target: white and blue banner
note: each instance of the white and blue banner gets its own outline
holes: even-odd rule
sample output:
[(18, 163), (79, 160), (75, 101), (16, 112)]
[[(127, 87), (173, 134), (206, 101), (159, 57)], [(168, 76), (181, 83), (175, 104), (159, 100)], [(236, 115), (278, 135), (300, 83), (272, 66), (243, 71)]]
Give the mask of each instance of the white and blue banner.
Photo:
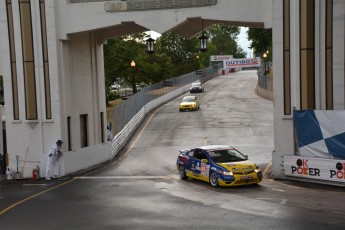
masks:
[(293, 117), (295, 125), (298, 145), (301, 156), (310, 157), (334, 159), (345, 159), (345, 110), (304, 110), (302, 111), (294, 111)]

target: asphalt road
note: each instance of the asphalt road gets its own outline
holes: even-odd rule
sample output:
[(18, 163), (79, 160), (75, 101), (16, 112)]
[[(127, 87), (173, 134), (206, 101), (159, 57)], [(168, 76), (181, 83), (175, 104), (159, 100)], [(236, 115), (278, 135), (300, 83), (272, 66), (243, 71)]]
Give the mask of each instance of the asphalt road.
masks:
[(252, 92), (257, 78), (255, 71), (244, 71), (228, 75), (220, 76), (206, 83), (204, 93), (196, 94), (201, 102), (201, 109), (194, 112), (178, 112), (178, 106), (182, 96), (175, 99), (152, 112), (138, 130), (126, 148), (114, 160), (75, 175), (70, 175), (58, 181), (16, 182), (2, 183), (0, 189), (0, 229), (178, 229), (334, 229), (344, 229), (345, 223), (345, 188), (340, 188), (299, 182), (264, 179), (259, 185), (227, 188), (213, 188), (207, 183), (194, 180), (183, 181), (179, 179), (175, 164), (178, 150), (205, 144), (227, 144), (236, 147), (264, 169), (271, 159), (273, 148), (273, 102), (260, 98)]

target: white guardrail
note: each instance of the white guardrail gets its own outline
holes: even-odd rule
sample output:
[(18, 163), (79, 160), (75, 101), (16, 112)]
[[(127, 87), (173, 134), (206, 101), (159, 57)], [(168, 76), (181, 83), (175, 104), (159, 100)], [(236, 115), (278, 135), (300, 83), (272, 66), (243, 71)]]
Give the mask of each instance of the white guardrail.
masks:
[(133, 133), (141, 123), (149, 112), (153, 109), (163, 104), (184, 93), (188, 91), (189, 91), (190, 85), (190, 84), (187, 85), (182, 87), (169, 93), (162, 96), (146, 104), (130, 121), (113, 139), (111, 145), (111, 159), (113, 159), (124, 146), (130, 138)]

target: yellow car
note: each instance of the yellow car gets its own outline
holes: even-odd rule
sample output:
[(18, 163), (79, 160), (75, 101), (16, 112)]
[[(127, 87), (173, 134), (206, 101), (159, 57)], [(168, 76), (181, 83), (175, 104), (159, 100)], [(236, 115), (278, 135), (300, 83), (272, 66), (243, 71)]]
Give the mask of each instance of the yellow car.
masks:
[(180, 112), (185, 111), (198, 110), (200, 108), (200, 104), (199, 101), (196, 96), (187, 96), (183, 97), (182, 101), (179, 106), (179, 110)]
[(207, 146), (202, 146), (185, 150), (181, 150), (177, 159), (176, 166), (181, 179), (184, 180), (191, 178), (209, 182), (213, 187), (222, 186), (233, 186), (253, 184), (259, 184), (262, 180), (262, 173), (259, 167), (249, 160), (247, 156), (243, 154), (233, 147), (226, 145), (205, 145)]

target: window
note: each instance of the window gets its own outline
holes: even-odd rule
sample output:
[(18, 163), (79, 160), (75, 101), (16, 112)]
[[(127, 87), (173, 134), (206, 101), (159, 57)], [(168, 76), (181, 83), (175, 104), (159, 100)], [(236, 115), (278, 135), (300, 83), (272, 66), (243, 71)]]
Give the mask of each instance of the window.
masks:
[(42, 46), (43, 65), (44, 73), (44, 87), (45, 93), (44, 91), (45, 97), (46, 115), (46, 119), (51, 119), (52, 117), (51, 104), (50, 81), (49, 72), (48, 51), (47, 40), (46, 21), (45, 2), (44, 0), (40, 0), (40, 10), (41, 26)]
[(105, 135), (104, 126), (104, 112), (102, 112), (100, 113), (101, 125), (100, 123), (101, 131), (101, 142), (104, 143), (105, 141), (105, 137), (104, 133)]
[(326, 40), (326, 63), (325, 61), (326, 69), (325, 79), (326, 89), (326, 109), (328, 110), (332, 110), (333, 108), (333, 55), (333, 0), (326, 0), (326, 34), (325, 32)]
[(300, 63), (300, 104), (302, 110), (307, 109), (315, 109), (315, 92), (314, 55), (314, 36), (315, 36), (314, 32), (315, 20), (314, 16), (315, 4), (314, 0), (300, 0)]
[(38, 118), (36, 96), (36, 87), (35, 89), (36, 83), (35, 77), (34, 54), (33, 41), (32, 26), (31, 9), (29, 0), (20, 0), (19, 6), (20, 10), (21, 33), (22, 39), (23, 60), (24, 80), (25, 97), (26, 111), (26, 120), (34, 120)]
[(80, 115), (80, 130), (81, 144), (81, 148), (89, 146), (88, 145), (88, 115), (86, 114), (82, 115)]
[(15, 120), (19, 120), (19, 107), (18, 92), (17, 71), (16, 55), (15, 51), (14, 32), (13, 20), (12, 7), (12, 2), (11, 0), (7, 0), (6, 3), (7, 16), (9, 40), (10, 53), (11, 69), (12, 90), (13, 104), (13, 119)]
[(283, 59), (283, 76), (284, 82), (283, 80), (284, 88), (284, 114), (287, 115), (291, 115), (291, 85), (290, 64), (290, 0), (284, 0), (283, 5)]
[(72, 146), (71, 133), (71, 118), (69, 115), (67, 118), (67, 130), (68, 146), (68, 151), (71, 151), (72, 150)]

